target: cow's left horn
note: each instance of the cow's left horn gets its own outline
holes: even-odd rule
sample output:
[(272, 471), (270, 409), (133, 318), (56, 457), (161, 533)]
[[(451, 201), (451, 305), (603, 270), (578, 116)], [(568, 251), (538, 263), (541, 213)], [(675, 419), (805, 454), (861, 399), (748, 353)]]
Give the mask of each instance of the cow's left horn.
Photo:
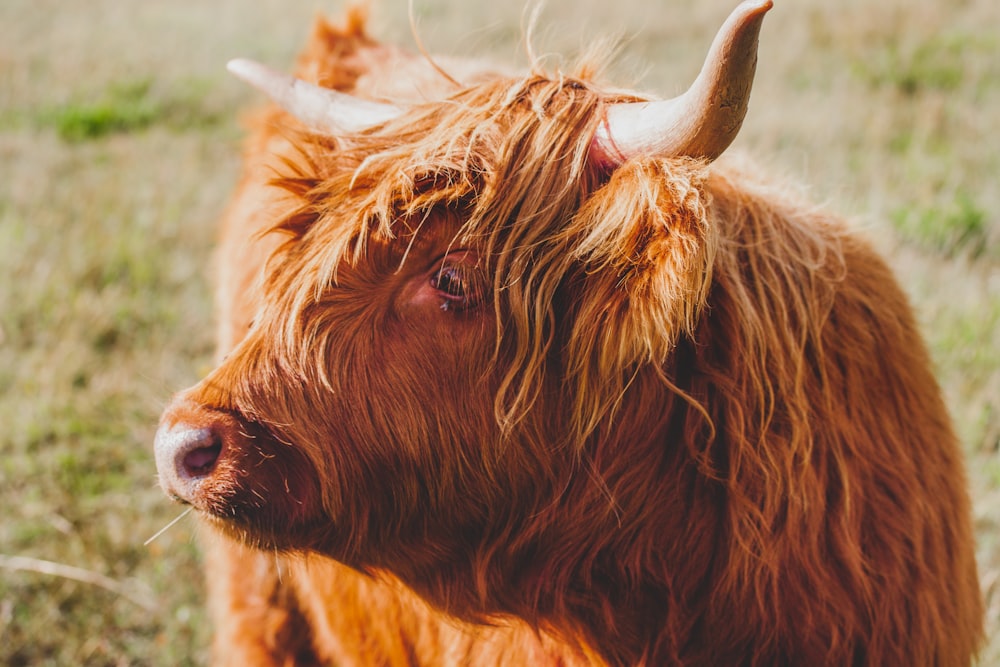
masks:
[(264, 65), (248, 59), (234, 59), (228, 63), (227, 68), (234, 75), (263, 92), (292, 115), (314, 129), (330, 133), (341, 131), (356, 132), (395, 118), (403, 112), (401, 108), (391, 105), (362, 99), (330, 89), (321, 87), (278, 72)]
[(699, 75), (689, 90), (680, 96), (669, 100), (611, 105), (606, 109), (606, 121), (600, 125), (592, 142), (591, 159), (604, 166), (615, 166), (632, 157), (640, 155), (685, 156), (715, 160), (736, 137), (746, 113), (757, 60), (758, 35), (764, 15), (772, 6), (772, 0), (747, 0), (735, 9), (717, 35)]

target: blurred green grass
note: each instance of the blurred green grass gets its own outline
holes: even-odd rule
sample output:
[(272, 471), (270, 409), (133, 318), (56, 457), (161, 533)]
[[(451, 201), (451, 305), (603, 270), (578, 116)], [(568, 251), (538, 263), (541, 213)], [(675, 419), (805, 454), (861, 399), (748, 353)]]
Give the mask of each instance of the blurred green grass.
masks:
[[(241, 54), (286, 67), (307, 33), (316, 4), (263, 0), (250, 7), (235, 0), (126, 3), (98, 0), (77, 6), (46, 0), (6, 0), (0, 11), (0, 310), (0, 556), (56, 562), (113, 579), (127, 596), (96, 583), (0, 564), (0, 665), (203, 665), (208, 639), (194, 520), (188, 516), (146, 547), (142, 543), (180, 513), (157, 489), (150, 445), (160, 409), (172, 392), (193, 383), (211, 365), (213, 332), (210, 278), (215, 221), (235, 183), (239, 162), (239, 113), (260, 100), (223, 73), (226, 59)], [(915, 303), (968, 458), (990, 635), (981, 664), (1000, 664), (1000, 248), (1000, 159), (995, 138), (1000, 116), (1000, 8), (991, 0), (885, 0), (777, 3), (763, 30), (758, 79), (747, 121), (735, 148), (751, 153), (776, 173), (808, 185), (812, 197), (857, 220), (889, 256)], [(537, 51), (571, 57), (596, 37), (621, 36), (624, 50), (607, 75), (615, 82), (673, 95), (691, 80), (715, 30), (736, 0), (616, 2), (549, 0), (539, 23)], [(421, 34), (439, 52), (523, 61), (520, 4), (416, 0)], [(405, 2), (382, 0), (374, 8), (374, 33), (409, 45)], [(320, 9), (337, 16), (342, 6), (332, 0)]]

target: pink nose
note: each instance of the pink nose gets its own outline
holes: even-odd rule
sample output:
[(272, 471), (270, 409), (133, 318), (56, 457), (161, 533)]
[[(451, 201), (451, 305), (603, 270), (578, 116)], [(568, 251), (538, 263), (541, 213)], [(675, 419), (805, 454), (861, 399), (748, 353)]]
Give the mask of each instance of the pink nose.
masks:
[(192, 502), (203, 480), (210, 476), (218, 460), (222, 447), (222, 438), (210, 427), (195, 427), (182, 423), (165, 424), (160, 426), (156, 434), (154, 444), (155, 459), (162, 487), (166, 493), (181, 501)]

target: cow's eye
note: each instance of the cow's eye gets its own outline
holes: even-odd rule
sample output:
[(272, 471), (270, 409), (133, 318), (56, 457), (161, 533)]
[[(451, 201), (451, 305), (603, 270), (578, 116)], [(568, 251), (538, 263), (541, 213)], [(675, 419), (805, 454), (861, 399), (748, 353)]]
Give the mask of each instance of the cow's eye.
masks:
[(476, 270), (475, 268), (462, 265), (445, 265), (430, 278), (431, 286), (437, 291), (442, 300), (441, 306), (442, 310), (464, 311), (477, 306), (483, 297)]

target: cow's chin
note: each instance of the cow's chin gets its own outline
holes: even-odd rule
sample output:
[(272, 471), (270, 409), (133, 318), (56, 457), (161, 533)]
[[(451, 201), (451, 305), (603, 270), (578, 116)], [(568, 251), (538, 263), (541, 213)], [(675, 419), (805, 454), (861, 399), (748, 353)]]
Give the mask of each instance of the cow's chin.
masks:
[(324, 536), (328, 531), (327, 522), (319, 518), (294, 524), (275, 521), (262, 521), (260, 516), (255, 515), (222, 517), (217, 514), (201, 511), (200, 515), (207, 527), (252, 549), (283, 552), (314, 552), (324, 541)]
[(253, 475), (236, 474), (234, 479), (226, 479), (225, 471), (221, 471), (194, 495), (182, 500), (194, 507), (208, 526), (253, 548), (272, 550), (308, 550), (323, 542), (323, 534), (328, 531), (329, 523), (319, 501), (318, 485), (312, 480), (304, 480), (299, 476), (270, 479), (259, 470), (255, 470)]

